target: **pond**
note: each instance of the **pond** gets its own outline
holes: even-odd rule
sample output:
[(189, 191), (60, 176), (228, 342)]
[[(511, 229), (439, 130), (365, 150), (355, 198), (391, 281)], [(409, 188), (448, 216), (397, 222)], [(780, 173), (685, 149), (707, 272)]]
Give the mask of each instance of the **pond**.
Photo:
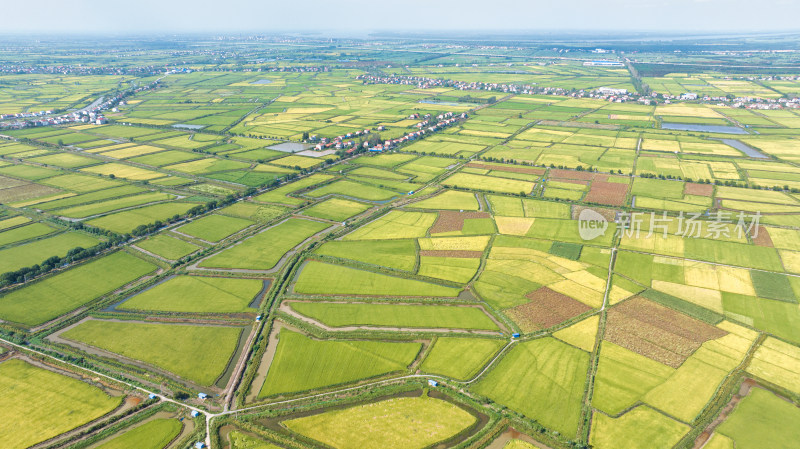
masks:
[(447, 106), (463, 106), (465, 105), (453, 102), (449, 102), (433, 100), (420, 100), (419, 103), (428, 104), (440, 105)]
[(756, 149), (738, 140), (732, 139), (716, 139), (746, 154), (748, 157), (755, 158), (767, 159), (769, 157)]
[(208, 125), (188, 124), (175, 124), (171, 127), (176, 128), (194, 130), (199, 130), (204, 128)]
[(660, 127), (663, 129), (704, 132), (730, 134), (749, 134), (743, 129), (738, 127), (732, 126), (713, 125), (695, 124), (673, 123), (668, 123), (664, 122)]
[(267, 147), (267, 148), (275, 150), (284, 152), (293, 153), (303, 151), (311, 147), (311, 145), (301, 144), (303, 143), (289, 142), (285, 142), (277, 144)]

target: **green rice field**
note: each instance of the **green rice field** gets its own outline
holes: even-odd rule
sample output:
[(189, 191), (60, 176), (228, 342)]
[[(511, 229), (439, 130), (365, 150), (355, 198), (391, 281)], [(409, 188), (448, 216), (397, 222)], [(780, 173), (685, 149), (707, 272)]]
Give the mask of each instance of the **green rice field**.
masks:
[(212, 385), (225, 370), (240, 338), (242, 328), (232, 327), (109, 321), (87, 320), (61, 334), (62, 338), (88, 345), (163, 369), (185, 379), (205, 386)]
[(122, 449), (132, 447), (137, 447), (145, 449), (161, 449), (171, 442), (174, 438), (178, 436), (182, 428), (180, 421), (173, 419), (155, 419), (132, 429), (98, 446), (99, 449)]
[(263, 281), (255, 279), (244, 279), (192, 276), (177, 276), (144, 291), (136, 295), (117, 306), (117, 310), (143, 310), (173, 312), (217, 313), (240, 313), (253, 311), (249, 304), (263, 288)]
[(154, 265), (131, 255), (123, 251), (119, 251), (46, 278), (26, 287), (14, 290), (0, 297), (0, 315), (2, 319), (30, 326), (34, 326), (55, 318), (85, 304), (149, 273), (157, 269)]
[(286, 253), (313, 235), (329, 227), (329, 224), (309, 220), (297, 219), (290, 219), (271, 227), (201, 262), (199, 267), (216, 268), (267, 270), (273, 268)]
[(178, 232), (182, 233), (211, 242), (217, 242), (254, 224), (254, 222), (245, 219), (221, 215), (211, 215), (195, 220), (190, 223), (177, 228)]
[(294, 291), (303, 294), (352, 295), (381, 295), (404, 296), (433, 296), (438, 297), (457, 296), (459, 289), (415, 280), (410, 280), (352, 268), (313, 261), (303, 267), (294, 286)]
[(487, 315), (477, 308), (428, 305), (357, 304), (318, 302), (293, 302), (290, 307), (297, 312), (333, 327), (356, 326), (463, 329), (497, 330), (497, 327)]
[(395, 372), (404, 372), (420, 351), (421, 345), (417, 343), (368, 341), (319, 341), (291, 331), (281, 330), (279, 336), (279, 344), (258, 397), (265, 397), (280, 394), (292, 393), (351, 382)]

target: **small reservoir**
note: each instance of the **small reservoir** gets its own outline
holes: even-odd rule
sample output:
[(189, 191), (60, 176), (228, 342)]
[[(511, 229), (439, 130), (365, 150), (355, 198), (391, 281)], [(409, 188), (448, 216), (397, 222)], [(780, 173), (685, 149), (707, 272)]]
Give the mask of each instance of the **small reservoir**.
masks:
[(174, 128), (184, 129), (195, 130), (199, 130), (204, 128), (208, 125), (190, 124), (175, 124), (171, 126)]
[(698, 124), (668, 123), (664, 122), (661, 126), (662, 129), (689, 131), (714, 133), (731, 134), (749, 134), (744, 129), (734, 126), (710, 125)]
[(749, 157), (753, 158), (768, 159), (768, 156), (762, 153), (756, 149), (738, 140), (734, 139), (716, 139), (744, 153)]

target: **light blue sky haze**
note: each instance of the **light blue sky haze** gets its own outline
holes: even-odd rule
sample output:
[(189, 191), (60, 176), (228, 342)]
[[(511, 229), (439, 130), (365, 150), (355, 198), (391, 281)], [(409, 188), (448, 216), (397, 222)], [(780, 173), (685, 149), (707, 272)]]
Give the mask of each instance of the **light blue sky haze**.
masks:
[(197, 32), (264, 32), (294, 30), (308, 30), (341, 34), (363, 34), (376, 30), (518, 30), (535, 32), (548, 30), (673, 31), (700, 32), (726, 31), (741, 32), (794, 30), (799, 28), (800, 0), (494, 0), (488, 1), (466, 0), (281, 0), (136, 0), (129, 2), (110, 0), (40, 0), (28, 1), (4, 0), (0, 6), (0, 33), (121, 33), (153, 32), (174, 33)]

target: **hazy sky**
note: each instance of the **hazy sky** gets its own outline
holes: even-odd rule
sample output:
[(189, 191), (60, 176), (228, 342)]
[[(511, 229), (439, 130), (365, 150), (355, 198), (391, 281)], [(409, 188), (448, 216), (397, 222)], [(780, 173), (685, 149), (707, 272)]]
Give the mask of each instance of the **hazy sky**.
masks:
[(295, 30), (335, 31), (339, 33), (360, 34), (377, 30), (566, 30), (661, 31), (668, 30), (691, 31), (734, 31), (738, 32), (800, 29), (796, 22), (800, 14), (800, 1), (796, 0), (463, 0), (328, 0), (137, 0), (129, 2), (110, 0), (39, 0), (27, 1), (5, 0), (0, 5), (0, 33), (30, 32), (39, 33), (72, 32), (76, 33), (197, 32), (261, 32)]

